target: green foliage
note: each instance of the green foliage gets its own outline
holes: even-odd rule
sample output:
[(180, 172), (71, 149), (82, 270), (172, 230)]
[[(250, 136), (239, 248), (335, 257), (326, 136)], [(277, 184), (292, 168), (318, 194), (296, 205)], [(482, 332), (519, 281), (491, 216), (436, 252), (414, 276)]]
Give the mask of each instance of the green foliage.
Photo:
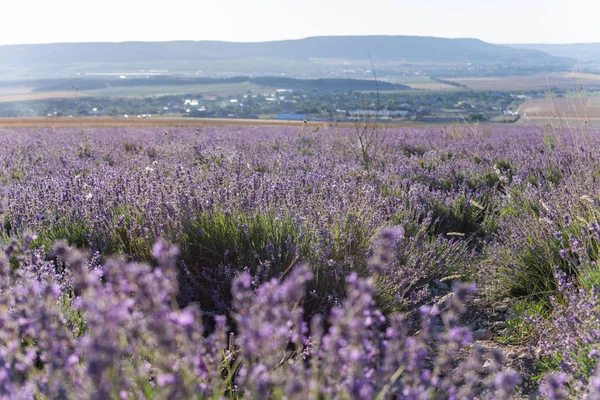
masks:
[(153, 159), (157, 157), (158, 155), (158, 150), (154, 147), (148, 147), (146, 150), (146, 154), (149, 158)]
[(578, 282), (585, 288), (589, 290), (593, 290), (600, 287), (600, 269), (597, 264), (600, 260), (600, 242), (598, 237), (594, 235), (584, 237), (580, 237), (581, 243), (579, 251), (570, 253), (566, 260), (571, 270), (575, 270), (577, 273)]
[(259, 264), (265, 261), (269, 262), (270, 276), (277, 276), (284, 272), (291, 264), (296, 256), (297, 247), (302, 245), (304, 240), (292, 218), (288, 216), (279, 217), (273, 212), (249, 214), (238, 212), (233, 214), (222, 212), (204, 212), (191, 219), (183, 234), (181, 246), (182, 257), (189, 266), (200, 270), (205, 267), (215, 267), (221, 265), (229, 265), (240, 271), (247, 266), (254, 274)]
[(16, 161), (15, 165), (10, 172), (10, 178), (14, 181), (20, 183), (25, 176), (26, 172), (25, 167), (25, 161), (22, 149), (20, 147), (17, 151)]
[(24, 170), (22, 165), (18, 165), (13, 169), (10, 175), (11, 179), (19, 183), (20, 183), (25, 176), (25, 170)]
[(316, 137), (310, 136), (306, 134), (303, 134), (298, 136), (297, 140), (297, 144), (298, 150), (302, 155), (306, 156), (310, 156), (314, 155), (316, 149), (318, 148), (319, 144)]
[(510, 180), (512, 179), (512, 177), (516, 171), (516, 168), (512, 165), (510, 161), (505, 159), (498, 159), (494, 164), (494, 168), (497, 172), (498, 174), (503, 176)]
[(553, 150), (556, 148), (558, 140), (558, 135), (554, 132), (548, 132), (544, 135), (543, 140), (544, 143), (548, 149)]
[(526, 318), (530, 315), (537, 316), (549, 317), (550, 313), (544, 303), (534, 302), (530, 302), (522, 300), (517, 302), (514, 306), (514, 316), (506, 320), (507, 327), (504, 334), (500, 335), (496, 338), (496, 341), (503, 344), (525, 344), (535, 333), (535, 328), (531, 321)]
[(64, 292), (60, 299), (61, 307), (66, 319), (66, 323), (72, 331), (77, 338), (78, 338), (85, 334), (88, 328), (87, 322), (86, 322), (82, 312), (74, 308), (72, 302), (74, 297), (68, 296)]
[(504, 266), (500, 271), (500, 289), (504, 289), (511, 295), (515, 297), (523, 297), (548, 303), (548, 297), (556, 293), (557, 285), (553, 270), (556, 265), (566, 269), (566, 263), (560, 257), (561, 242), (548, 237), (541, 240), (539, 237), (530, 236), (528, 245), (519, 252), (505, 254)]
[[(564, 211), (561, 217), (551, 220), (544, 216), (549, 209), (546, 204), (522, 200), (516, 191), (511, 203), (504, 206), (499, 213), (510, 228), (520, 230), (511, 238), (502, 238), (501, 249), (493, 262), (497, 264), (500, 280), (500, 291), (504, 290), (510, 295), (540, 301), (549, 306), (549, 295), (556, 295), (557, 284), (553, 268), (558, 268), (585, 286), (591, 287), (600, 282), (600, 272), (595, 264), (600, 258), (600, 244), (594, 235), (582, 235), (587, 229), (588, 221), (597, 221), (598, 211), (586, 202)], [(572, 242), (576, 237), (580, 243), (577, 251), (571, 250)], [(522, 226), (528, 227), (525, 231)]]
[(141, 261), (150, 262), (153, 260), (152, 253), (152, 246), (153, 238), (148, 238), (140, 232), (140, 227), (144, 226), (145, 220), (141, 212), (131, 207), (122, 205), (117, 207), (113, 212), (112, 226), (116, 226), (112, 233), (107, 239), (105, 245), (107, 254), (126, 254), (135, 259)]
[(406, 143), (402, 143), (400, 149), (406, 156), (410, 157), (414, 156), (419, 157), (423, 156), (426, 152), (430, 150), (426, 145), (422, 144), (417, 144), (413, 145)]
[(331, 232), (333, 239), (333, 243), (331, 257), (334, 260), (342, 263), (346, 270), (353, 270), (364, 276), (367, 272), (367, 263), (366, 256), (371, 246), (372, 236), (367, 230), (364, 222), (359, 215), (353, 214), (348, 214), (342, 221), (332, 226)]
[(1, 233), (4, 235), (10, 235), (12, 230), (12, 225), (10, 219), (8, 215), (4, 215), (2, 221), (3, 232)]
[(475, 174), (469, 177), (466, 182), (470, 188), (474, 190), (487, 187), (491, 189), (499, 187), (501, 182), (500, 177), (493, 171), (489, 170), (485, 172), (480, 174)]
[(106, 154), (103, 156), (103, 160), (111, 167), (115, 165), (115, 163), (114, 159), (111, 154)]
[(543, 183), (547, 183), (551, 187), (555, 187), (559, 185), (564, 179), (564, 173), (559, 167), (551, 166), (548, 167), (537, 169), (533, 171), (527, 175), (526, 181), (534, 186), (539, 187)]
[(440, 160), (444, 162), (446, 162), (450, 160), (454, 157), (454, 153), (450, 151), (442, 151), (440, 155)]
[(546, 373), (552, 372), (560, 370), (560, 364), (563, 358), (558, 354), (551, 357), (541, 357), (539, 361), (536, 362), (536, 368), (539, 374), (535, 376), (534, 379), (539, 381), (539, 380), (543, 379)]
[[(592, 357), (589, 357), (589, 353), (592, 349), (592, 345), (586, 345), (582, 343), (581, 347), (578, 350), (577, 354), (572, 355), (572, 360), (577, 364), (578, 368), (572, 373), (575, 376), (588, 378), (592, 376), (597, 365), (596, 359)], [(561, 365), (566, 357), (563, 354), (557, 353), (552, 356), (543, 356), (536, 363), (536, 368), (539, 374), (534, 377), (537, 380), (541, 380), (548, 373), (557, 371), (561, 371)]]
[(387, 313), (406, 311), (412, 303), (411, 296), (428, 285), (435, 279), (458, 279), (468, 281), (472, 280), (474, 263), (473, 254), (467, 242), (462, 240), (453, 240), (439, 236), (430, 236), (430, 228), (426, 221), (420, 225), (413, 222), (405, 225), (405, 237), (395, 250), (392, 264), (387, 267), (385, 271), (377, 277), (377, 292), (376, 301), (381, 310)]
[(453, 204), (449, 205), (438, 202), (433, 203), (431, 206), (432, 234), (460, 234), (468, 237), (481, 232), (486, 210), (485, 202), (472, 200), (464, 196), (460, 196), (455, 199)]
[(478, 122), (483, 121), (487, 119), (485, 115), (481, 113), (477, 113), (475, 114), (471, 114), (469, 118), (471, 121)]
[(142, 145), (130, 141), (126, 141), (123, 143), (123, 147), (125, 151), (125, 152), (130, 153), (136, 154), (140, 152), (142, 149)]
[(292, 268), (301, 253), (307, 253), (308, 238), (300, 232), (299, 226), (290, 215), (278, 216), (275, 212), (255, 213), (213, 211), (199, 213), (188, 221), (178, 241), (180, 248), (183, 269), (181, 275), (182, 293), (187, 301), (198, 301), (207, 309), (227, 313), (231, 302), (231, 286), (234, 278), (244, 270), (248, 270), (253, 276), (258, 284), (273, 277), (280, 277)]
[(79, 158), (91, 158), (93, 154), (91, 144), (88, 138), (84, 135), (82, 135), (82, 137), (79, 143), (77, 154)]
[(54, 242), (60, 240), (67, 240), (70, 245), (78, 247), (89, 247), (89, 232), (87, 222), (80, 220), (73, 221), (60, 221), (50, 225), (47, 229), (43, 230), (37, 234), (37, 238), (31, 244), (32, 248), (40, 248), (43, 246), (46, 250), (50, 250)]
[(358, 214), (351, 213), (332, 223), (327, 234), (323, 236), (312, 235), (307, 252), (302, 253), (314, 272), (314, 279), (309, 285), (309, 289), (315, 291), (318, 296), (333, 295), (342, 298), (345, 293), (345, 279), (350, 272), (356, 272), (361, 276), (367, 276), (369, 272), (367, 262), (367, 257), (372, 246), (375, 232), (371, 230), (364, 217)]

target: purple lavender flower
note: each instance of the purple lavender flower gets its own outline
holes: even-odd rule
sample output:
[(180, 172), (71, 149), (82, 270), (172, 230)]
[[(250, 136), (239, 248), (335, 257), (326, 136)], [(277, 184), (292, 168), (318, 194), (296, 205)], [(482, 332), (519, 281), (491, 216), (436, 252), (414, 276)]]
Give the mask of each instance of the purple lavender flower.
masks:
[(562, 400), (568, 398), (568, 392), (564, 386), (567, 380), (567, 375), (563, 373), (554, 373), (549, 375), (545, 377), (544, 381), (540, 387), (541, 393), (545, 395), (550, 400)]

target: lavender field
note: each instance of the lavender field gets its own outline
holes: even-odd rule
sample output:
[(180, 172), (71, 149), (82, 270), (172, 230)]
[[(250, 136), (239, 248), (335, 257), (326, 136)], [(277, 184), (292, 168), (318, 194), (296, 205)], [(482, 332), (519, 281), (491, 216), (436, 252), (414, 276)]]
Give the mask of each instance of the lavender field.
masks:
[(403, 129), (372, 128), (249, 127), (30, 129), (0, 130), (0, 354), (0, 396), (7, 399), (150, 398), (347, 399), (600, 398), (600, 314), (598, 292), (600, 285), (600, 132), (589, 129), (563, 129), (510, 126), (443, 126)]

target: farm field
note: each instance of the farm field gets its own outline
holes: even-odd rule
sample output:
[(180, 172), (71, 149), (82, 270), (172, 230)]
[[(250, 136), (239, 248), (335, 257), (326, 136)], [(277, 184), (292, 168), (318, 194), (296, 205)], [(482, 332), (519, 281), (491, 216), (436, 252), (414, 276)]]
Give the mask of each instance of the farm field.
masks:
[(532, 117), (552, 117), (570, 119), (596, 119), (600, 118), (600, 98), (595, 96), (583, 96), (579, 97), (567, 97), (555, 98), (537, 99), (529, 100), (519, 107), (519, 114), (526, 114)]
[(432, 91), (443, 90), (456, 90), (456, 87), (446, 84), (435, 82), (431, 82), (433, 83), (411, 83), (407, 85), (411, 87), (412, 88), (418, 90), (428, 90)]
[[(66, 92), (68, 91), (45, 92), (37, 93), (39, 92), (33, 92), (31, 88), (4, 88), (0, 90), (0, 103), (11, 102), (19, 102), (40, 100), (49, 99), (61, 99), (65, 98), (67, 99), (74, 98), (78, 95), (74, 91)], [(84, 94), (80, 94), (80, 96), (84, 96)]]
[(479, 90), (506, 90), (517, 91), (540, 90), (546, 90), (553, 88), (569, 90), (589, 88), (590, 89), (600, 87), (600, 75), (575, 73), (550, 73), (546, 74), (539, 74), (520, 76), (492, 77), (476, 78), (456, 78), (452, 80), (456, 82), (465, 85), (470, 89)]
[(17, 102), (50, 99), (73, 98), (80, 96), (121, 97), (140, 97), (174, 95), (182, 94), (195, 93), (203, 94), (208, 97), (215, 96), (226, 96), (244, 93), (250, 90), (258, 94), (265, 94), (270, 93), (275, 89), (261, 86), (245, 82), (240, 83), (200, 85), (195, 84), (179, 85), (143, 85), (131, 87), (123, 87), (117, 86), (91, 90), (79, 90), (79, 94), (74, 90), (60, 90), (42, 91), (29, 87), (0, 87), (0, 102)]
[(600, 236), (599, 132), (589, 127), (573, 131), (535, 127), (488, 125), (414, 127), (308, 124), (273, 126), (246, 123), (234, 126), (194, 122), (193, 127), (176, 121), (142, 120), (139, 125), (81, 124), (75, 119), (57, 119), (51, 127), (45, 119), (29, 126), (0, 121), (0, 380), (0, 396), (8, 398), (149, 398), (430, 399), (455, 394), (457, 398), (557, 398), (593, 396), (600, 378), (596, 366), (598, 303)]
[(429, 90), (433, 91), (442, 90), (457, 90), (456, 86), (454, 86), (443, 83), (438, 82), (431, 78), (427, 76), (420, 76), (422, 75), (415, 76), (408, 75), (401, 78), (388, 79), (392, 82), (406, 85), (413, 89), (418, 90)]
[(208, 97), (213, 96), (225, 96), (234, 95), (251, 91), (257, 94), (267, 94), (272, 93), (274, 89), (253, 84), (246, 82), (241, 83), (202, 85), (183, 85), (179, 86), (175, 85), (155, 86), (151, 85), (147, 86), (129, 87), (117, 87), (93, 90), (82, 91), (83, 94), (94, 96), (123, 97), (139, 97), (165, 95), (170, 95), (194, 93), (198, 93)]

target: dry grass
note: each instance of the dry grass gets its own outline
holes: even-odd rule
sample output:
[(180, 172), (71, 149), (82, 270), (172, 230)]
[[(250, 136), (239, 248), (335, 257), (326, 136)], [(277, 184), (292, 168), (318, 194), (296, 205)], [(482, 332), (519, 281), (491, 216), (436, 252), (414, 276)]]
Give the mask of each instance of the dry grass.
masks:
[[(18, 91), (12, 89), (10, 90), (0, 91), (0, 103), (30, 101), (50, 99), (56, 99), (75, 98), (77, 94), (73, 91), (47, 92), (32, 93), (30, 90), (22, 89)], [(79, 95), (80, 97), (85, 96), (80, 93)]]
[(600, 81), (600, 75), (595, 74), (576, 72), (565, 73), (567, 72), (559, 74), (556, 74), (557, 76), (571, 79), (575, 79), (579, 80), (582, 84), (584, 84), (590, 81)]
[(25, 86), (10, 86), (6, 87), (0, 86), (0, 96), (9, 95), (20, 94), (24, 94), (31, 93), (34, 88), (33, 87)]
[(549, 125), (565, 126), (570, 128), (587, 126), (596, 128), (600, 126), (600, 97), (592, 97), (581, 96), (577, 97), (568, 97), (537, 99), (527, 101), (518, 109), (521, 116), (519, 123), (533, 125)]
[(526, 114), (530, 117), (551, 117), (567, 119), (600, 118), (600, 97), (562, 97), (558, 98), (532, 99), (526, 102), (519, 108), (519, 113), (522, 115)]
[(407, 83), (407, 85), (414, 89), (425, 90), (457, 90), (457, 87), (454, 86), (441, 83), (433, 82), (435, 83)]
[(600, 75), (573, 73), (554, 73), (552, 74), (539, 74), (524, 76), (491, 77), (479, 78), (456, 78), (452, 81), (466, 85), (471, 89), (482, 90), (546, 90), (550, 87), (571, 90), (584, 87), (591, 88), (600, 88)]

